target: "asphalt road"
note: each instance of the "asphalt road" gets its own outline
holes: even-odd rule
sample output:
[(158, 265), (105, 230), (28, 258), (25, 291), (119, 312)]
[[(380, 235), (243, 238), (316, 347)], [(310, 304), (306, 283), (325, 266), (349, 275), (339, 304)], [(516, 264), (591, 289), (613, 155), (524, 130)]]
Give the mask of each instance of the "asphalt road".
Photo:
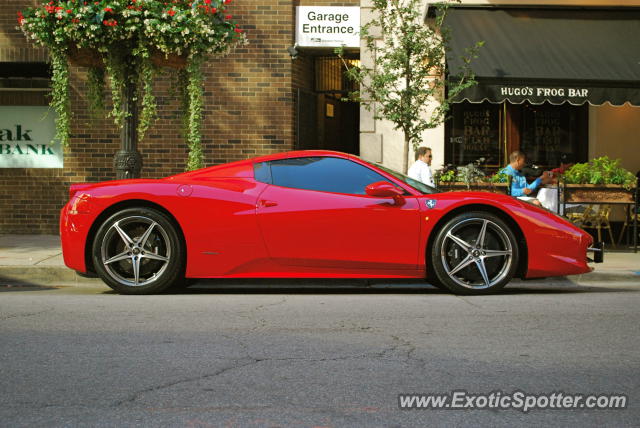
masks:
[[(151, 296), (121, 296), (100, 288), (0, 288), (0, 427), (68, 426), (313, 427), (446, 426), (637, 426), (640, 415), (640, 345), (638, 339), (640, 296), (637, 284), (578, 285), (570, 283), (529, 282), (510, 287), (505, 294), (482, 297), (457, 297), (429, 288), (407, 288), (400, 285), (344, 288), (317, 288), (323, 284), (305, 281), (306, 288), (297, 288), (297, 281), (285, 281), (286, 288), (274, 289), (279, 283), (273, 281), (225, 282), (225, 290), (215, 290), (219, 283), (197, 284), (195, 288), (182, 294)], [(533, 410), (526, 413), (516, 410), (399, 410), (399, 393), (445, 393), (463, 389), (474, 394), (502, 392), (587, 394), (614, 393), (628, 396), (627, 410)], [(237, 288), (241, 283), (255, 289)]]

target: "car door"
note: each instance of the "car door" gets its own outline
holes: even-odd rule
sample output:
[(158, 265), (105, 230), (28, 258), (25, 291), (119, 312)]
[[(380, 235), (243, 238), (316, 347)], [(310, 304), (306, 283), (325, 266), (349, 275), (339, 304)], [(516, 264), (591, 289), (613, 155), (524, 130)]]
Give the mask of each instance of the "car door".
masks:
[(397, 199), (373, 197), (365, 194), (366, 185), (387, 179), (372, 169), (348, 159), (333, 157), (306, 157), (282, 159), (256, 165), (256, 179), (270, 183), (258, 198), (257, 215), (258, 223), (270, 257), (277, 263), (284, 266), (339, 269), (343, 272), (360, 273), (416, 269), (420, 226), (418, 204), (415, 197), (407, 195)]

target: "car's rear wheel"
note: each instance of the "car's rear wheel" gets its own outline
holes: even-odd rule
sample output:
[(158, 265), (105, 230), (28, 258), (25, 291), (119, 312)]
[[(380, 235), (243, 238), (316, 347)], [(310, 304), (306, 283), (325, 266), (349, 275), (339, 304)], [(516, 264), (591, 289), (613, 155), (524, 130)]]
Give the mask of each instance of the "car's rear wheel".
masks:
[(184, 246), (172, 221), (167, 215), (153, 208), (142, 207), (124, 209), (110, 216), (99, 228), (93, 243), (92, 252), (93, 262), (96, 272), (105, 283), (118, 292), (128, 294), (149, 294), (158, 293), (181, 282), (184, 269)]
[(430, 264), (435, 281), (457, 294), (488, 294), (502, 289), (516, 273), (519, 253), (517, 240), (512, 230), (500, 217), (487, 212), (477, 211), (458, 215), (449, 220), (438, 232), (430, 256)]

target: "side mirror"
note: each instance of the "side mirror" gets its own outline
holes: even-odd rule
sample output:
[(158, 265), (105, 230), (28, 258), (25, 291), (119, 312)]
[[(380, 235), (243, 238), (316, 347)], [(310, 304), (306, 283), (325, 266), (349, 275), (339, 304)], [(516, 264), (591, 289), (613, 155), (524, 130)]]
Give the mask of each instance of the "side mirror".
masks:
[(366, 186), (365, 191), (367, 195), (375, 197), (386, 198), (396, 198), (403, 195), (403, 190), (398, 188), (392, 184), (386, 181), (378, 181), (370, 184)]

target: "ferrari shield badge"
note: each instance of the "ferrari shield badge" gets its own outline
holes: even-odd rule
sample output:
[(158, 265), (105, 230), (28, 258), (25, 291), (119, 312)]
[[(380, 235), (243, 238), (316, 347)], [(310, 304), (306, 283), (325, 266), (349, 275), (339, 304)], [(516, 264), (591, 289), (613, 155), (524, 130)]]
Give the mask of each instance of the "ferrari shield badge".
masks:
[(426, 206), (430, 209), (432, 209), (436, 207), (436, 202), (438, 202), (434, 199), (429, 199), (427, 200), (426, 201)]

